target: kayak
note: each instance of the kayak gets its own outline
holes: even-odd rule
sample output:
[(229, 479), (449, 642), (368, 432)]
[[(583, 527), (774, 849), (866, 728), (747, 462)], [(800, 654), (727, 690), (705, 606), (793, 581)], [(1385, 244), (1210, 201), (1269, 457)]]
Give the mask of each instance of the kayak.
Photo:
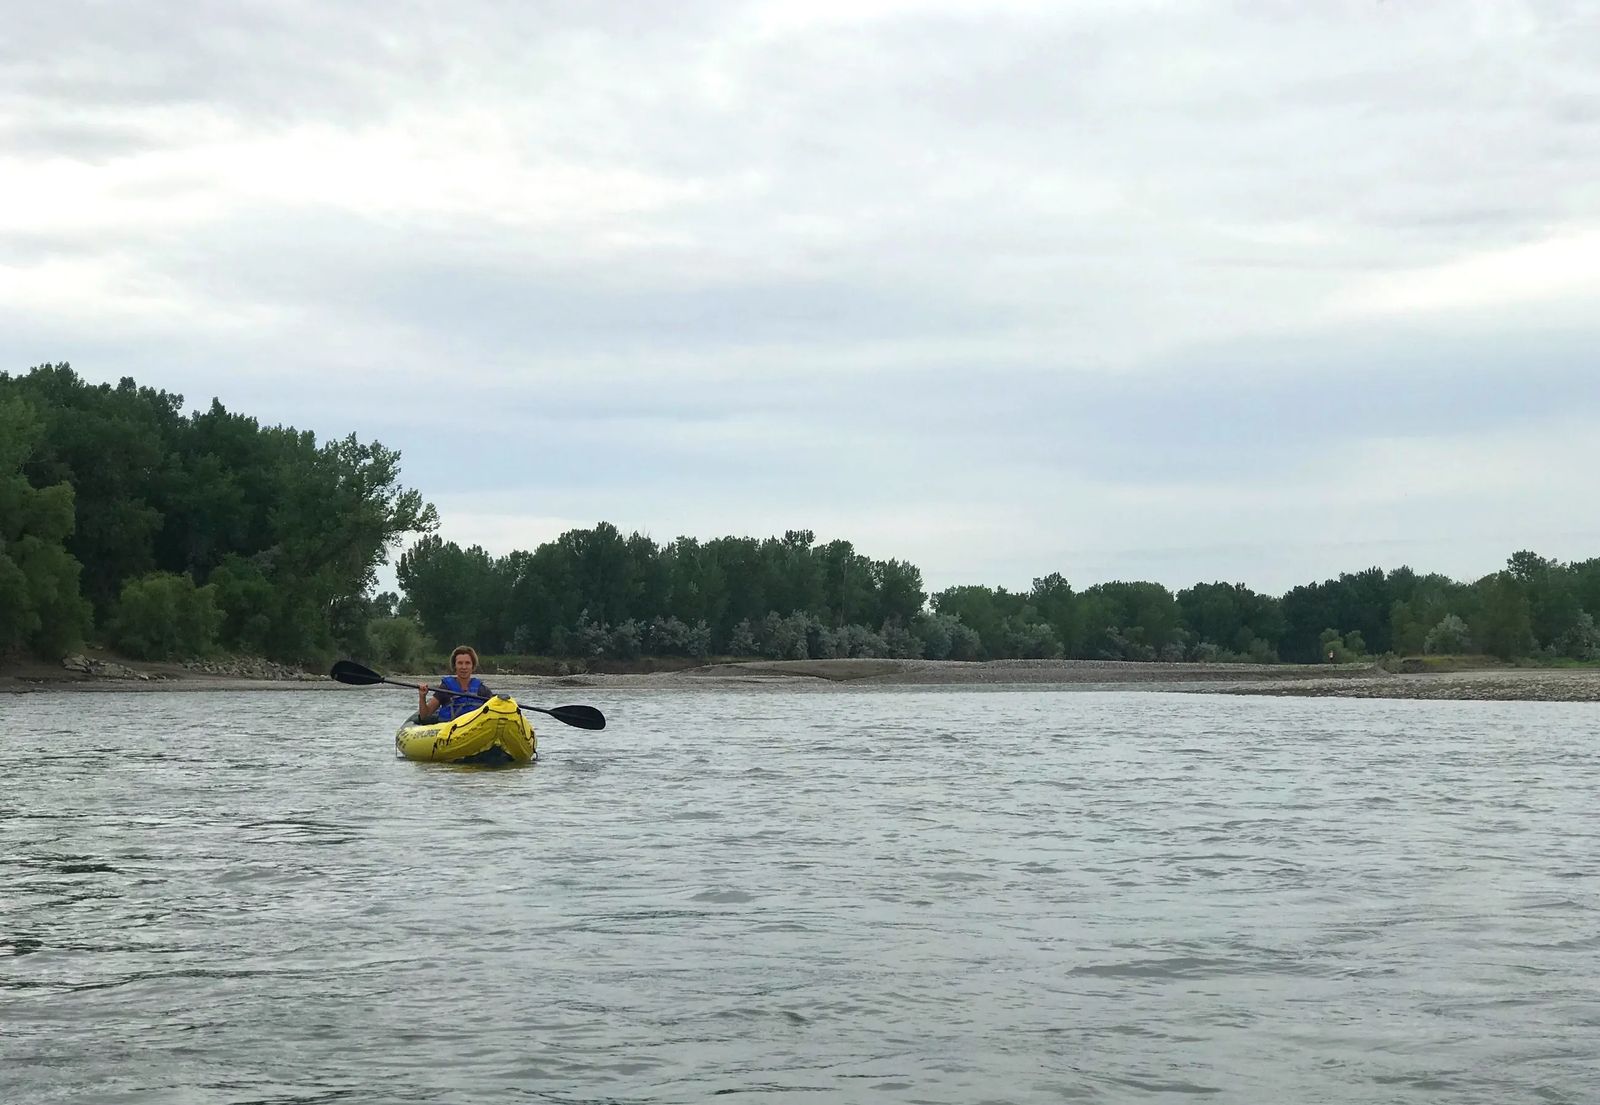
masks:
[(536, 758), (536, 737), (533, 729), (513, 699), (500, 694), (477, 709), (452, 720), (421, 723), (415, 714), (396, 732), (395, 745), (398, 756), (417, 761), (498, 765), (525, 764)]

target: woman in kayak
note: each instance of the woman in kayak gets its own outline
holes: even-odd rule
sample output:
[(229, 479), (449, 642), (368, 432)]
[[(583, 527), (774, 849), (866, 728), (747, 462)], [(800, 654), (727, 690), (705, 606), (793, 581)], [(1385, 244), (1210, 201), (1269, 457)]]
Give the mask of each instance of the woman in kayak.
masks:
[[(434, 720), (447, 721), (474, 710), (495, 694), (473, 674), (478, 664), (478, 655), (472, 647), (463, 645), (453, 650), (450, 659), (454, 674), (444, 677), (430, 698), (426, 684), (418, 685), (419, 695), (418, 721)], [(452, 692), (462, 692), (476, 697), (458, 697)]]

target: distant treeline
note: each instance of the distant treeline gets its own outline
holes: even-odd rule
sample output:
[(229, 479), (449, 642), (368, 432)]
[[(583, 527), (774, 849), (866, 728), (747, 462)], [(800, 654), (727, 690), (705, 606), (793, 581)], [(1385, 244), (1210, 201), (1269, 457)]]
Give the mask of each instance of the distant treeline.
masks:
[[(603, 523), (500, 558), (435, 537), (435, 509), (399, 485), (399, 453), (352, 437), (318, 444), (313, 434), (259, 423), (221, 407), (184, 415), (180, 396), (135, 385), (88, 385), (61, 363), (0, 379), (0, 652), (61, 656), (89, 639), (142, 658), (176, 658), (224, 650), (319, 666), (339, 653), (409, 669), (464, 641), (484, 651), (587, 659), (656, 656), (1055, 658), (1162, 660), (1344, 661), (1365, 655), (1481, 652), (1503, 657), (1600, 659), (1600, 558), (1567, 565), (1518, 551), (1504, 569), (1467, 584), (1435, 574), (1373, 568), (1269, 596), (1240, 584), (1202, 583), (1175, 593), (1151, 582), (1111, 582), (1076, 591), (1059, 573), (1037, 578), (1027, 592), (966, 585), (928, 595), (915, 565), (863, 556), (846, 540), (818, 544), (813, 533), (658, 542)], [(420, 535), (396, 566), (404, 596), (374, 593), (376, 569), (407, 535)]]
[(680, 539), (664, 545), (605, 523), (503, 558), (428, 536), (399, 558), (398, 577), (408, 597), (404, 606), (436, 640), (479, 642), (494, 651), (624, 659), (645, 655), (729, 655), (779, 658), (900, 657), (940, 659), (1067, 658), (1169, 661), (1343, 662), (1365, 655), (1482, 652), (1509, 659), (1531, 656), (1600, 659), (1600, 632), (1590, 611), (1600, 611), (1600, 558), (1569, 566), (1520, 551), (1505, 569), (1466, 585), (1436, 574), (1374, 568), (1295, 588), (1279, 598), (1258, 593), (1242, 584), (1202, 583), (1174, 593), (1156, 582), (1111, 582), (1076, 591), (1059, 573), (1036, 579), (1027, 593), (976, 585), (955, 587), (927, 596), (915, 565), (863, 557), (845, 540), (818, 545), (810, 531), (790, 531), (781, 538)]

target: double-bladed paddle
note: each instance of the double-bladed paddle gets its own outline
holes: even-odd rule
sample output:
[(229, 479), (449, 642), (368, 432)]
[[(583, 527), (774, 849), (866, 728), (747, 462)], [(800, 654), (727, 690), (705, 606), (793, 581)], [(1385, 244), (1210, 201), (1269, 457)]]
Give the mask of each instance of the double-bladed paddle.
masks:
[[(606, 719), (599, 709), (585, 705), (567, 705), (548, 709), (520, 704), (518, 708), (544, 713), (566, 724), (589, 730), (605, 729)], [(417, 685), (389, 679), (370, 669), (349, 660), (340, 660), (335, 663), (330, 671), (330, 677), (338, 682), (360, 686), (384, 684), (415, 690)], [(429, 688), (447, 694), (479, 701), (489, 701), (482, 696), (438, 688)]]

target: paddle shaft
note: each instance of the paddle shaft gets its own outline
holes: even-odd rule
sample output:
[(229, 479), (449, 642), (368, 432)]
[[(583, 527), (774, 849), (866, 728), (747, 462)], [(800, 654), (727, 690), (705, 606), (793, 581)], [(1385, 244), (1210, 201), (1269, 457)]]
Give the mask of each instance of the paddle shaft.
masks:
[[(600, 730), (605, 728), (606, 722), (603, 714), (596, 708), (584, 705), (570, 705), (553, 708), (536, 707), (518, 703), (518, 708), (542, 713), (566, 724), (585, 729)], [(380, 683), (411, 689), (417, 688), (417, 684), (389, 679), (364, 666), (348, 660), (340, 660), (333, 665), (329, 675), (337, 681), (352, 685), (372, 685)], [(424, 683), (424, 691), (431, 689), (438, 693), (459, 696), (482, 702), (489, 701), (483, 696), (436, 687), (430, 688)]]
[[(482, 702), (490, 701), (486, 697), (462, 691), (452, 691), (446, 688), (424, 684), (424, 689), (438, 695), (461, 697)], [(562, 718), (555, 710), (531, 706), (517, 703), (519, 709), (537, 711), (558, 718)], [(391, 680), (383, 680), (399, 686), (416, 686), (411, 684), (397, 683)]]

